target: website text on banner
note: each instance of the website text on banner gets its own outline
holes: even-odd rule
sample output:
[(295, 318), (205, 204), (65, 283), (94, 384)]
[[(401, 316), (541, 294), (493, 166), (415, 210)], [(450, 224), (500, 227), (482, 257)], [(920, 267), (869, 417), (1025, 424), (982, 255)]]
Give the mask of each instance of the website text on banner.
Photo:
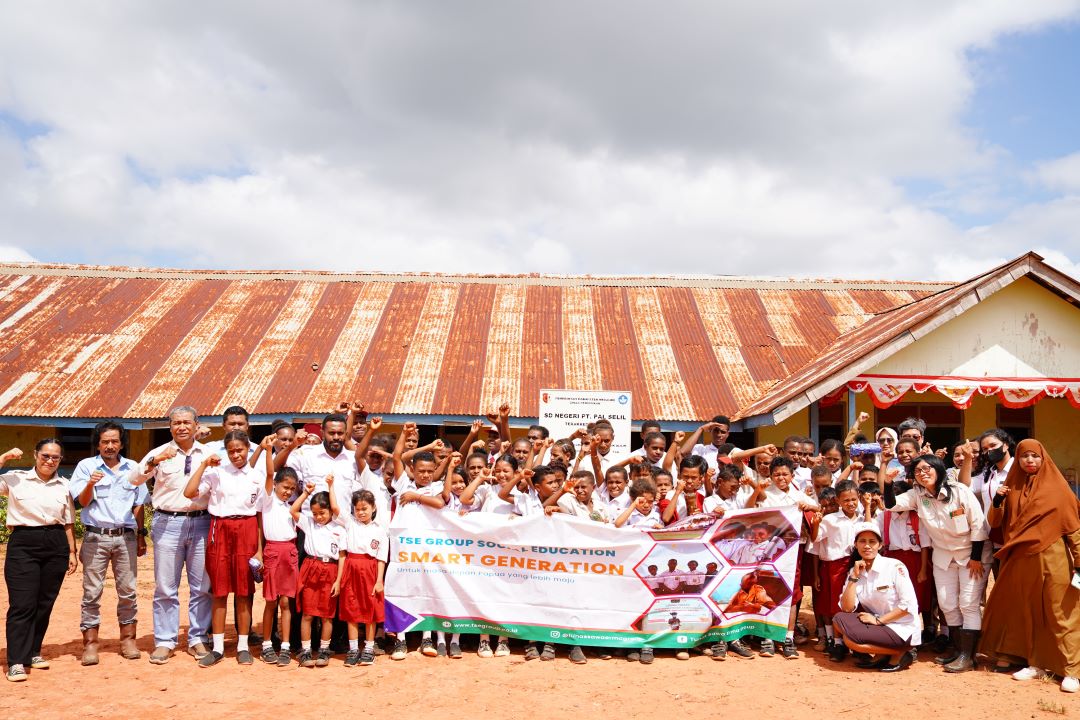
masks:
[(566, 515), (522, 517), (479, 513), (461, 515), (410, 504), (398, 510), (391, 525), (391, 560), (386, 573), (386, 627), (388, 631), (437, 630), (465, 633), (489, 633), (529, 640), (593, 646), (676, 648), (752, 635), (783, 641), (788, 622), (802, 516), (796, 508), (735, 511), (720, 519), (712, 515), (694, 515), (657, 532), (621, 529)]
[(610, 458), (623, 458), (631, 452), (632, 393), (625, 391), (604, 391), (557, 389), (544, 389), (540, 391), (539, 414), (539, 423), (548, 429), (551, 437), (556, 439), (571, 437), (574, 431), (584, 428), (603, 417), (612, 425), (613, 437)]

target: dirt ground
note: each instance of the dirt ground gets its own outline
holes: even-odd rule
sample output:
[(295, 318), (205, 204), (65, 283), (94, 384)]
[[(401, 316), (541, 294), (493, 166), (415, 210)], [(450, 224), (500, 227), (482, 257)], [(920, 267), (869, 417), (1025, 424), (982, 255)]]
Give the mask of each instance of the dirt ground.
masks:
[[(103, 600), (103, 647), (99, 666), (80, 667), (79, 607), (81, 595), (81, 571), (65, 580), (44, 645), (52, 669), (32, 671), (28, 683), (0, 683), (0, 707), (42, 718), (167, 717), (197, 707), (212, 717), (305, 717), (335, 712), (348, 703), (371, 717), (514, 718), (537, 715), (550, 719), (594, 717), (613, 712), (622, 718), (657, 715), (657, 709), (674, 718), (723, 713), (725, 707), (753, 708), (758, 718), (829, 716), (843, 719), (953, 717), (961, 709), (965, 718), (1029, 718), (1080, 715), (1080, 697), (1064, 694), (1051, 682), (1020, 683), (986, 671), (947, 676), (926, 657), (904, 672), (892, 675), (859, 670), (849, 662), (837, 665), (805, 646), (799, 659), (765, 658), (719, 662), (697, 655), (685, 662), (661, 652), (652, 666), (592, 658), (586, 666), (572, 666), (562, 650), (556, 662), (525, 662), (517, 648), (511, 657), (482, 660), (468, 651), (463, 659), (425, 658), (414, 651), (401, 663), (380, 656), (371, 668), (345, 668), (339, 655), (324, 669), (272, 668), (259, 662), (244, 668), (235, 664), (231, 617), (224, 661), (211, 669), (199, 669), (191, 657), (180, 652), (165, 666), (149, 665), (146, 654), (153, 646), (150, 606), (153, 586), (150, 554), (139, 564), (139, 646), (145, 652), (141, 661), (126, 661), (118, 656), (118, 630), (107, 618), (115, 616), (115, 592), (110, 578)], [(0, 608), (6, 612), (6, 590), (0, 593)], [(256, 614), (261, 616), (262, 602), (256, 598)], [(0, 626), (0, 646), (7, 646)]]

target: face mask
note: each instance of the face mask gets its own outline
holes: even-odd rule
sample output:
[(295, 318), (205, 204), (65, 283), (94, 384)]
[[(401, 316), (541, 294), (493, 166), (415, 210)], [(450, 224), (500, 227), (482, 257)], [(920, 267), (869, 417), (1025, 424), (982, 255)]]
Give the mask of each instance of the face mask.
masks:
[(990, 450), (986, 452), (986, 458), (988, 462), (995, 465), (1003, 460), (1005, 456), (1005, 447), (1001, 446)]

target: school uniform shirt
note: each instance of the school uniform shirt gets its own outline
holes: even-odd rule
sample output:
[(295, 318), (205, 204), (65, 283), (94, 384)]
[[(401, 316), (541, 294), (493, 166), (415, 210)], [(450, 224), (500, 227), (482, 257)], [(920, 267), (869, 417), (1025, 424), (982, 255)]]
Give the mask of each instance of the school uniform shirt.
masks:
[(874, 521), (882, 535), (883, 540), (886, 536), (885, 529), (885, 522), (889, 522), (888, 539), (888, 544), (885, 550), (918, 551), (930, 547), (930, 541), (924, 524), (918, 521), (918, 515), (912, 511), (904, 512), (897, 512), (893, 509), (876, 514)]
[(850, 518), (841, 510), (823, 517), (818, 528), (817, 539), (811, 542), (807, 551), (818, 556), (820, 560), (825, 561), (837, 560), (850, 556), (855, 538), (855, 528), (865, 520), (858, 511)]
[(663, 527), (663, 523), (660, 514), (654, 506), (648, 514), (642, 514), (638, 509), (634, 509), (626, 521), (625, 526), (630, 527), (639, 527), (642, 529), (658, 529)]
[(274, 493), (268, 495), (264, 493), (256, 500), (256, 509), (261, 515), (262, 532), (266, 541), (283, 542), (296, 540), (296, 525), (291, 516), (290, 503), (282, 500)]
[(355, 554), (366, 554), (385, 563), (389, 561), (389, 537), (387, 531), (373, 522), (363, 524), (351, 515), (346, 526), (346, 544), (347, 552)]
[(204, 471), (198, 487), (199, 496), (208, 495), (208, 511), (215, 517), (225, 517), (238, 516), (253, 517), (257, 511), (256, 505), (259, 497), (265, 494), (266, 468), (253, 468), (245, 462), (239, 469), (231, 461), (215, 467), (209, 467)]
[(718, 509), (723, 509), (725, 513), (745, 508), (748, 499), (753, 491), (746, 487), (741, 487), (730, 499), (724, 499), (716, 494), (706, 497), (702, 506), (704, 511), (708, 513), (714, 512)]
[(666, 570), (659, 573), (658, 577), (661, 585), (670, 591), (677, 591), (680, 587), (683, 580), (683, 572), (677, 570)]
[(1010, 457), (1004, 468), (999, 470), (996, 466), (992, 466), (989, 474), (981, 473), (977, 475), (972, 475), (970, 488), (975, 493), (979, 500), (984, 513), (991, 507), (994, 495), (1005, 480), (1015, 459)]
[[(306, 445), (292, 451), (285, 464), (296, 471), (299, 478), (299, 489), (303, 490), (306, 483), (310, 482), (315, 485), (315, 493), (329, 490), (325, 477), (332, 474), (334, 478), (334, 491), (341, 516), (351, 511), (351, 496), (357, 481), (357, 469), (354, 453), (343, 449), (337, 456), (328, 455), (324, 445)], [(311, 515), (309, 502), (304, 502), (302, 512), (306, 517)], [(340, 515), (335, 521), (341, 523)]]
[(799, 491), (804, 491), (807, 487), (812, 485), (811, 469), (800, 466), (795, 469), (791, 483), (791, 485)]
[(543, 504), (534, 488), (530, 488), (527, 492), (520, 492), (514, 499), (514, 512), (519, 515), (526, 516), (544, 513)]
[(663, 583), (663, 579), (659, 576), (646, 576), (642, 578), (649, 588), (649, 589), (655, 592), (657, 590), (661, 587)]
[(687, 588), (688, 592), (699, 592), (705, 583), (705, 575), (703, 571), (699, 570), (688, 570), (683, 575), (683, 581)]
[[(513, 515), (515, 512), (515, 500), (509, 502), (502, 500), (499, 496), (497, 489), (488, 493), (481, 508), (482, 512), (504, 515)], [(510, 490), (511, 497), (515, 499), (521, 492), (515, 487)]]
[(901, 561), (878, 554), (874, 560), (871, 568), (863, 572), (856, 583), (857, 606), (861, 606), (866, 611), (878, 615), (882, 615), (898, 608), (908, 611), (901, 619), (884, 624), (902, 639), (910, 642), (912, 646), (919, 646), (921, 639), (918, 601), (909, 573)]
[(607, 514), (597, 502), (594, 496), (592, 508), (582, 503), (571, 493), (565, 493), (559, 499), (557, 503), (565, 514), (571, 515), (603, 523), (609, 523), (611, 521)]
[(333, 522), (321, 525), (315, 522), (313, 518), (302, 514), (297, 524), (297, 528), (304, 532), (304, 544), (305, 554), (323, 560), (337, 561), (340, 553), (346, 546), (346, 528), (341, 524)]
[(816, 499), (789, 485), (788, 491), (781, 491), (773, 483), (765, 488), (764, 496), (758, 503), (757, 508), (780, 507), (796, 506), (804, 510), (817, 510), (821, 508)]
[[(150, 451), (133, 471), (128, 480), (133, 484), (142, 484), (153, 478), (153, 487), (151, 493), (152, 506), (156, 509), (171, 512), (189, 512), (208, 509), (208, 497), (201, 495), (191, 499), (186, 498), (183, 493), (192, 474), (209, 454), (205, 445), (196, 441), (186, 453), (172, 440)], [(175, 456), (148, 470), (148, 463), (150, 459), (163, 453), (170, 448), (176, 451)]]
[(374, 495), (376, 515), (373, 521), (382, 528), (388, 528), (391, 520), (391, 511), (392, 495), (384, 480), (383, 476), (372, 471), (369, 466), (365, 466), (364, 470), (358, 476), (355, 489), (369, 490)]
[(94, 485), (92, 499), (88, 505), (82, 508), (81, 519), (84, 525), (99, 528), (109, 529), (128, 528), (135, 529), (136, 525), (133, 509), (148, 503), (149, 495), (145, 485), (132, 485), (129, 480), (132, 470), (136, 468), (135, 461), (121, 456), (115, 468), (109, 468), (101, 457), (98, 455), (78, 462), (69, 482), (69, 491), (73, 499), (78, 498), (89, 482), (91, 474), (99, 470), (105, 475)]
[(34, 468), (23, 470), (15, 470), (0, 475), (0, 495), (8, 496), (6, 524), (9, 529), (17, 526), (36, 527), (73, 524), (75, 516), (74, 504), (70, 494), (67, 480), (57, 474), (47, 481), (40, 478)]
[[(696, 455), (706, 460), (708, 467), (714, 470), (718, 470), (718, 460), (717, 462), (718, 452), (716, 446), (712, 444), (699, 444), (694, 445), (691, 451), (691, 455)], [(737, 452), (741, 452), (740, 448), (734, 447), (729, 454)]]
[(920, 525), (926, 529), (933, 550), (932, 559), (934, 566), (944, 570), (954, 561), (962, 567), (969, 562), (972, 542), (989, 539), (989, 527), (977, 498), (970, 488), (962, 484), (949, 485), (951, 496), (946, 502), (944, 491), (935, 498), (920, 486), (912, 489), (896, 497), (896, 503), (891, 510), (895, 512), (915, 511), (919, 514)]
[(745, 540), (729, 557), (733, 565), (756, 565), (763, 562), (767, 562), (783, 553), (787, 547), (786, 542), (776, 535), (760, 543), (753, 543)]

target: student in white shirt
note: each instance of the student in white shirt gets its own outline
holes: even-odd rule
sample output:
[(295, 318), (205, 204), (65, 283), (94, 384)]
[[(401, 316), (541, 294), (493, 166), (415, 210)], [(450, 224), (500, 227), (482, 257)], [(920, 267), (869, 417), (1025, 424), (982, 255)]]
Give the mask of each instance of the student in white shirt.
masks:
[(628, 480), (626, 471), (621, 467), (614, 466), (608, 469), (604, 481), (597, 490), (598, 498), (606, 507), (608, 517), (615, 518), (631, 504), (631, 498), (627, 490)]
[(663, 528), (663, 524), (659, 514), (655, 507), (656, 495), (656, 487), (650, 480), (638, 479), (632, 483), (630, 489), (631, 505), (624, 509), (614, 521), (615, 527), (635, 527), (643, 530)]
[(261, 468), (252, 468), (248, 462), (250, 439), (244, 431), (229, 431), (223, 441), (229, 459), (224, 464), (218, 454), (207, 455), (189, 480), (184, 490), (185, 498), (207, 496), (211, 523), (206, 552), (206, 569), (211, 582), (212, 604), (212, 649), (199, 660), (199, 666), (207, 669), (223, 659), (225, 622), (228, 595), (235, 594), (238, 629), (237, 660), (240, 665), (250, 665), (253, 661), (248, 645), (254, 584), (249, 560), (258, 554), (258, 538), (257, 503), (273, 477), (272, 447), (273, 436), (267, 436), (262, 442), (265, 460)]
[(964, 672), (973, 669), (974, 652), (981, 627), (981, 604), (987, 580), (983, 552), (989, 529), (982, 509), (974, 493), (965, 484), (949, 482), (944, 464), (935, 455), (922, 455), (914, 460), (914, 474), (917, 487), (896, 497), (892, 481), (899, 471), (887, 471), (882, 478), (884, 502), (887, 509), (916, 511), (931, 540), (933, 568), (938, 604), (950, 628), (950, 638), (959, 638), (956, 655), (942, 657), (946, 672)]
[[(257, 558), (263, 567), (263, 636), (261, 658), (265, 663), (287, 668), (291, 661), (290, 635), (292, 626), (291, 600), (295, 600), (299, 582), (298, 553), (296, 542), (296, 525), (292, 518), (290, 510), (292, 498), (297, 494), (298, 480), (295, 470), (285, 467), (276, 472), (271, 483), (267, 483), (266, 491), (258, 501), (256, 508), (260, 514), (261, 543)], [(279, 630), (282, 639), (279, 652), (274, 652), (271, 636), (274, 620), (280, 608)]]
[[(730, 433), (730, 419), (723, 415), (717, 415), (712, 418), (710, 422), (704, 424), (694, 430), (682, 445), (681, 450), (683, 456), (695, 455), (703, 458), (710, 469), (716, 470), (718, 465), (717, 459), (719, 448), (727, 443), (727, 439)], [(701, 444), (699, 441), (706, 432), (710, 433), (710, 444)], [(737, 449), (732, 446), (730, 452)]]
[[(339, 563), (337, 577), (333, 589), (338, 598), (340, 616), (348, 625), (349, 648), (345, 660), (346, 667), (374, 664), (374, 644), (376, 625), (384, 621), (383, 579), (386, 565), (389, 559), (389, 537), (386, 530), (375, 523), (375, 497), (369, 490), (357, 490), (352, 496), (353, 510), (346, 523), (346, 556), (343, 563)], [(361, 622), (365, 627), (365, 642), (362, 654), (359, 647), (359, 628)]]
[[(337, 613), (337, 599), (333, 592), (339, 564), (344, 562), (346, 535), (344, 526), (335, 520), (340, 513), (336, 500), (337, 494), (334, 490), (334, 478), (332, 474), (327, 479), (329, 490), (316, 492), (315, 483), (307, 483), (289, 510), (299, 532), (303, 532), (305, 557), (300, 572), (300, 580), (297, 595), (297, 603), (302, 613), (300, 629), (301, 652), (298, 659), (301, 667), (326, 667), (332, 655), (329, 646), (332, 630), (331, 620)], [(321, 643), (317, 658), (312, 656), (311, 641), (312, 617), (322, 618)], [(308, 515), (301, 512), (303, 505), (308, 505)]]
[(555, 501), (559, 506), (564, 514), (571, 515), (602, 523), (611, 522), (605, 510), (595, 496), (595, 486), (593, 474), (586, 470), (579, 470), (553, 495), (548, 499), (548, 503)]
[(853, 546), (855, 528), (866, 520), (860, 512), (860, 498), (857, 486), (851, 480), (844, 480), (835, 489), (839, 511), (824, 516), (816, 515), (811, 525), (812, 541), (806, 551), (814, 555), (812, 584), (814, 589), (814, 613), (821, 617), (826, 633), (826, 650), (835, 661), (842, 660), (847, 651), (846, 646), (832, 643), (833, 636), (831, 631), (832, 619), (837, 610)]
[(706, 497), (702, 507), (705, 512), (721, 516), (728, 512), (744, 508), (753, 491), (750, 486), (741, 484), (741, 477), (733, 466), (723, 464), (719, 467), (714, 484), (715, 494)]

